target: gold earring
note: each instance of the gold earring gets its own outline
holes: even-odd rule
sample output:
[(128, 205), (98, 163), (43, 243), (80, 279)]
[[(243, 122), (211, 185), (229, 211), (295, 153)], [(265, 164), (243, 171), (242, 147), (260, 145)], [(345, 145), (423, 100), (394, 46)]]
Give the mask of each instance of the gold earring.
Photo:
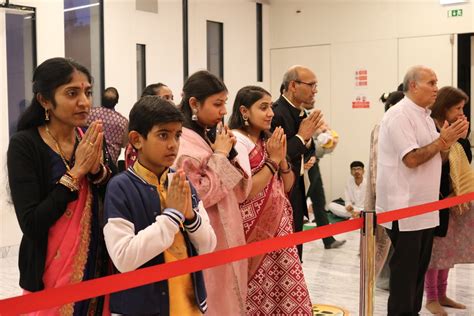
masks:
[(244, 126), (249, 127), (247, 126), (251, 126), (250, 125), (248, 121), (248, 117), (247, 117), (244, 115), (242, 115), (242, 117), (244, 121)]
[(45, 109), (45, 121), (49, 121), (50, 120), (49, 113), (48, 109)]

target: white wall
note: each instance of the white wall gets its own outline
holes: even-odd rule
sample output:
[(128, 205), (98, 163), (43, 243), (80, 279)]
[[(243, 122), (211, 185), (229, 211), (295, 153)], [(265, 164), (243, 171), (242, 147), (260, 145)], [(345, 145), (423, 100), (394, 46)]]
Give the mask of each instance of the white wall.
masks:
[[(470, 2), (462, 5), (441, 6), (438, 0), (420, 0), (416, 1), (396, 0), (347, 1), (343, 0), (302, 0), (296, 1), (272, 0), (270, 8), (270, 49), (273, 53), (278, 50), (296, 48), (307, 51), (308, 56), (312, 56), (311, 49), (316, 46), (327, 44), (330, 48), (330, 83), (325, 85), (329, 91), (330, 104), (324, 106), (325, 116), (332, 128), (339, 132), (341, 139), (339, 146), (331, 156), (325, 157), (322, 172), (328, 201), (342, 195), (345, 182), (349, 176), (349, 163), (353, 160), (368, 162), (369, 140), (370, 131), (383, 114), (383, 106), (379, 100), (381, 93), (395, 90), (408, 67), (415, 64), (430, 64), (437, 72), (440, 85), (455, 84), (456, 72), (456, 44), (449, 44), (450, 33), (466, 33), (474, 31), (474, 21), (472, 14), (474, 3)], [(354, 87), (354, 73), (356, 69), (368, 69), (368, 86), (363, 92), (370, 102), (370, 109), (351, 109), (351, 101), (361, 90)], [(463, 9), (463, 16), (455, 18), (447, 16), (448, 9)], [(272, 92), (279, 88), (274, 85), (274, 80), (281, 80), (282, 74), (271, 73)], [(285, 62), (292, 64), (301, 63), (300, 54)], [(324, 83), (320, 82), (321, 89), (316, 99), (328, 91), (322, 91)], [(324, 59), (315, 63), (327, 63)], [(278, 67), (272, 64), (271, 69)]]
[[(398, 40), (398, 76), (400, 83), (407, 69), (415, 64), (422, 64), (435, 70), (438, 80), (438, 87), (442, 87), (448, 85), (454, 85), (457, 81), (457, 64), (455, 56), (456, 44), (454, 35), (435, 35), (429, 36), (402, 38)], [(426, 52), (426, 47), (436, 47), (436, 53), (431, 54)]]
[[(300, 0), (296, 1), (280, 0), (272, 0), (270, 8), (271, 18), (271, 48), (302, 46), (339, 42), (356, 42), (381, 39), (471, 32), (474, 27), (474, 21), (472, 15), (473, 2), (457, 5), (441, 6), (438, 0), (330, 0)], [(463, 16), (454, 18), (447, 17), (447, 9), (463, 8)], [(296, 13), (299, 9), (300, 13)]]
[(268, 11), (268, 5), (263, 4), (263, 28), (264, 74), (264, 79), (262, 83), (257, 82), (256, 29), (256, 1), (244, 0), (189, 0), (189, 74), (207, 67), (206, 20), (223, 23), (224, 41), (224, 81), (229, 91), (227, 107), (229, 118), (235, 96), (239, 89), (246, 85), (259, 85), (265, 87), (269, 86), (268, 41), (269, 28)]
[[(159, 1), (158, 14), (136, 11), (134, 2), (126, 0), (105, 1), (104, 13), (106, 86), (115, 86), (121, 95), (118, 110), (126, 116), (136, 100), (136, 44), (145, 44), (147, 56), (147, 84), (158, 82), (166, 83), (174, 93), (176, 102), (180, 102), (180, 95), (183, 82), (182, 23), (181, 15), (182, 11), (181, 1), (177, 0)], [(230, 110), (236, 91), (245, 84), (256, 84), (256, 33), (255, 2), (244, 0), (211, 1), (191, 0), (189, 4), (189, 74), (207, 67), (206, 43), (206, 20), (221, 22), (224, 24), (224, 80), (229, 90), (228, 110)], [(264, 83), (268, 78), (268, 60), (264, 58)], [(267, 10), (264, 4), (264, 20), (268, 20)], [(264, 23), (264, 33), (268, 34), (268, 23)], [(268, 41), (264, 41), (264, 51), (268, 52)], [(245, 60), (246, 67), (242, 68), (240, 63)]]
[(181, 0), (159, 1), (158, 14), (135, 10), (135, 1), (123, 0), (106, 0), (104, 4), (104, 45), (105, 67), (105, 87), (114, 86), (119, 90), (120, 98), (117, 110), (126, 116), (137, 99), (136, 44), (146, 44), (146, 50), (147, 84), (162, 82), (168, 85), (179, 99), (183, 74)]
[[(63, 2), (58, 1), (17, 0), (14, 4), (36, 7), (37, 47), (37, 58), (38, 64), (47, 59), (54, 56), (64, 56), (64, 25)], [(7, 187), (6, 166), (6, 153), (8, 146), (8, 113), (3, 112), (0, 118), (0, 126), (2, 127), (0, 131), (0, 247), (15, 245), (19, 244), (21, 234), (12, 205), (10, 201), (9, 192)], [(7, 104), (8, 101), (6, 79), (7, 79), (6, 68), (5, 25), (4, 20), (0, 17), (0, 91), (0, 104)]]
[[(333, 153), (324, 159), (332, 159), (332, 169), (330, 174), (323, 174), (323, 181), (330, 177), (332, 186), (326, 188), (328, 195), (327, 202), (334, 198), (343, 197), (343, 188), (350, 174), (349, 164), (356, 159), (367, 165), (368, 161), (370, 134), (374, 126), (383, 115), (384, 107), (378, 99), (384, 91), (395, 90), (398, 84), (396, 63), (397, 57), (397, 41), (393, 39), (369, 41), (350, 43), (337, 43), (332, 45), (331, 66), (332, 70), (331, 83), (331, 115), (330, 126), (340, 134), (340, 141), (338, 146)], [(355, 87), (355, 73), (356, 69), (366, 69), (368, 74), (368, 88)], [(365, 95), (370, 102), (370, 108), (352, 109), (352, 102), (357, 95)]]
[[(158, 14), (136, 11), (134, 1), (124, 0), (106, 0), (104, 8), (105, 68), (105, 86), (115, 86), (120, 94), (120, 101), (117, 109), (126, 116), (136, 101), (136, 44), (146, 44), (147, 84), (158, 82), (166, 83), (173, 90), (175, 102), (179, 102), (183, 81), (182, 8), (180, 0), (159, 0)], [(190, 0), (188, 10), (189, 74), (207, 67), (207, 55), (206, 20), (224, 23), (224, 80), (229, 90), (228, 111), (230, 113), (235, 94), (243, 85), (256, 84), (266, 86), (269, 79), (268, 46), (269, 25), (268, 20), (268, 5), (263, 4), (264, 46), (264, 83), (256, 83), (256, 5), (254, 1), (244, 0)]]

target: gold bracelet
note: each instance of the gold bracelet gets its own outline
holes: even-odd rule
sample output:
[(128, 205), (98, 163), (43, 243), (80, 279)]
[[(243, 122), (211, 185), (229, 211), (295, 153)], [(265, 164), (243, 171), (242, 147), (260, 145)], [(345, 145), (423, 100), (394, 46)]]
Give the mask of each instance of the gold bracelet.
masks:
[(80, 188), (80, 183), (79, 179), (75, 176), (69, 171), (67, 171), (65, 175), (67, 176), (75, 187)]
[(81, 188), (80, 187), (80, 180), (69, 171), (71, 170), (68, 170), (65, 175), (67, 175), (71, 180), (75, 187)]
[(67, 174), (65, 174), (59, 179), (58, 183), (61, 184), (69, 189), (70, 189), (71, 192), (78, 191), (79, 191), (80, 187), (74, 183), (73, 177), (72, 179), (71, 176)]

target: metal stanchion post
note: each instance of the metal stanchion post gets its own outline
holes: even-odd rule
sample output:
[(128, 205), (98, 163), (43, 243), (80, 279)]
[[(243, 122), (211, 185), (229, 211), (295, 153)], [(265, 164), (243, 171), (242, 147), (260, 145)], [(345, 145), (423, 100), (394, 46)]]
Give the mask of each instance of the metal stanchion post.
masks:
[(360, 254), (360, 291), (359, 314), (361, 316), (373, 316), (375, 275), (375, 240), (376, 218), (375, 211), (361, 211), (361, 217), (364, 222), (361, 231)]

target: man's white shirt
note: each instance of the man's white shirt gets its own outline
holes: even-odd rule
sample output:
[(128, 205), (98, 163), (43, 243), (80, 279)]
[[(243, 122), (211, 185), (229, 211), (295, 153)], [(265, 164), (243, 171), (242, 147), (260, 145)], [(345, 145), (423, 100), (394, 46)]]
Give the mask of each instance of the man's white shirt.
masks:
[(345, 192), (345, 197), (344, 201), (346, 206), (350, 205), (360, 210), (364, 209), (364, 203), (366, 192), (366, 186), (367, 182), (364, 177), (363, 180), (358, 186), (356, 183), (354, 177), (350, 177), (346, 183)]
[[(439, 153), (429, 160), (415, 168), (409, 168), (401, 161), (405, 155), (415, 149), (423, 147), (431, 143), (439, 137), (434, 121), (430, 116), (431, 111), (417, 105), (407, 97), (406, 97), (386, 112), (382, 120), (379, 133), (378, 148), (376, 191), (376, 211), (380, 213), (388, 211), (417, 205), (439, 200), (442, 159)], [(439, 217), (438, 212), (431, 212), (414, 217), (399, 220), (399, 231), (415, 231), (439, 226)], [(392, 229), (392, 222), (383, 224), (387, 228)]]

